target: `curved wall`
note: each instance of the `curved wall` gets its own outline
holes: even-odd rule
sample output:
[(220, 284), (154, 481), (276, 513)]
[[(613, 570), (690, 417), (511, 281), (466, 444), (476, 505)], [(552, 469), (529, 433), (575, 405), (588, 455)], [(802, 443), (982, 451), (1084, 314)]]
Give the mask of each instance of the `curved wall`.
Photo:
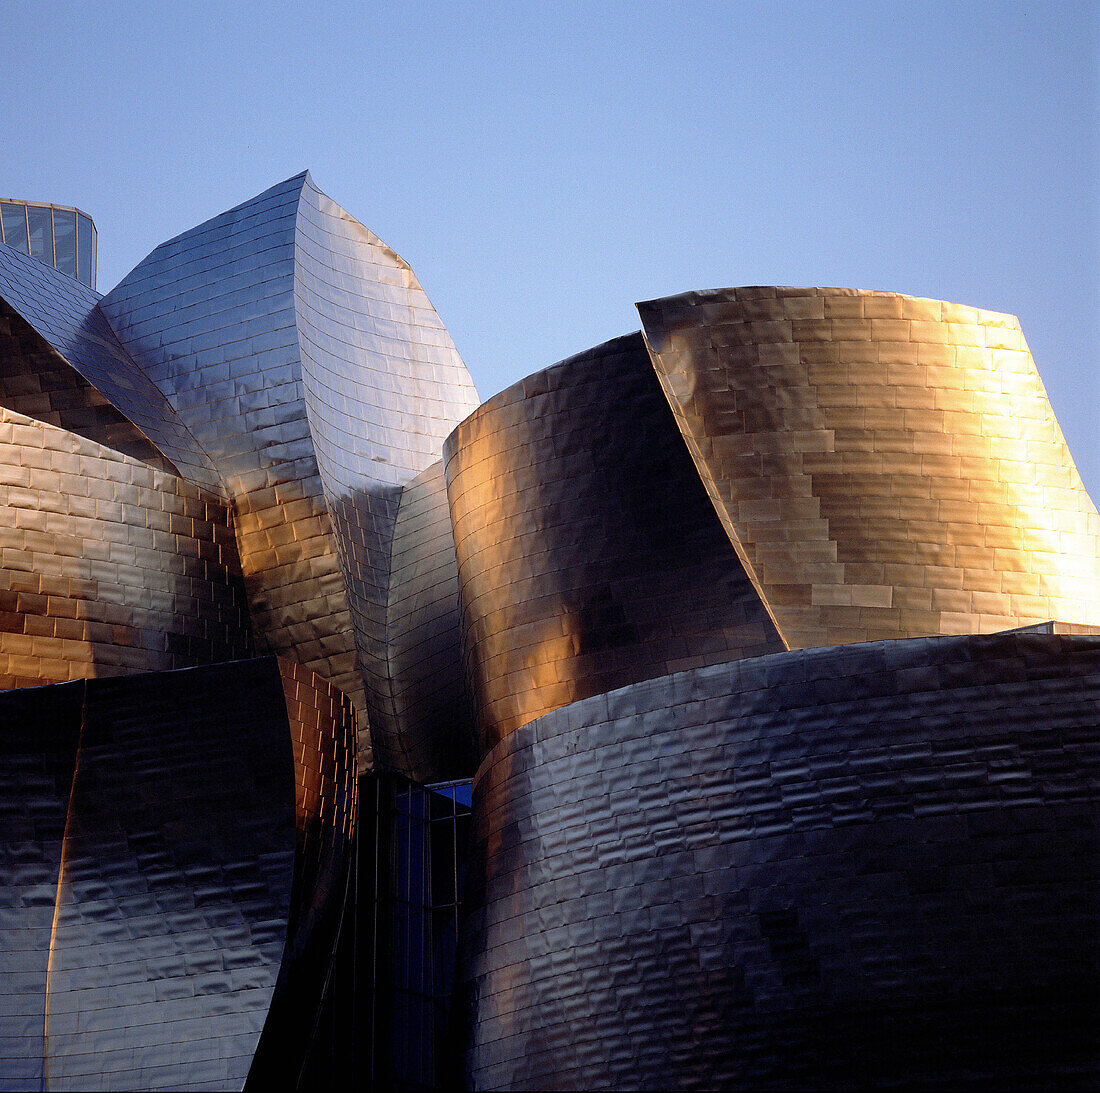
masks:
[(1096, 974), (1100, 965), (1095, 768), (1100, 758), (1100, 638), (1012, 633), (878, 643), (780, 654), (645, 681), (549, 714), (511, 734), (485, 759), (475, 784), (476, 839), (485, 859), (473, 864), (465, 990), (469, 1015), (468, 1078), (479, 1089), (614, 1088), (990, 1088), (1081, 1087), (1095, 1077)]
[(0, 407), (0, 687), (15, 687), (87, 677), (177, 668), (240, 658), (250, 651), (248, 621), (229, 511), (226, 505), (181, 479), (84, 438)]
[(365, 701), (338, 549), (324, 495), (306, 412), (295, 313), (296, 236), (299, 206), (308, 177), (303, 173), (159, 246), (100, 302), (121, 343), (174, 407), (212, 460), (234, 502), (236, 535), (258, 650), (292, 657), (331, 682), (352, 698), (361, 714), (365, 714)]
[(466, 656), (483, 752), (534, 717), (586, 696), (669, 671), (783, 648), (715, 517), (656, 382), (639, 334), (612, 341), (531, 376), (494, 397), (457, 427), (443, 448), (460, 583)]
[[(350, 215), (314, 187), (307, 176), (300, 205), (296, 238), (295, 308), (306, 405), (314, 447), (340, 556), (360, 661), (364, 674), (372, 740), (379, 739), (382, 756), (392, 754), (388, 743), (405, 732), (403, 697), (412, 683), (390, 672), (397, 664), (388, 650), (387, 617), (395, 527), (404, 486), (439, 458), (445, 436), (479, 404), (474, 385), (449, 336), (408, 264)], [(418, 665), (400, 662), (415, 673)], [(392, 769), (407, 771), (399, 762)]]
[(355, 717), (347, 699), (299, 664), (263, 658), (205, 668), (31, 688), (0, 694), (1, 750), (15, 778), (0, 827), (3, 1013), (0, 1017), (0, 1088), (240, 1088), (259, 1073), (271, 1085), (292, 1085), (309, 1050), (347, 890), (355, 812)]
[(473, 718), (463, 676), (459, 581), (442, 461), (434, 464), (403, 488), (394, 533), (387, 618), (388, 652), (393, 683), (394, 731), (383, 736), (376, 722), (372, 727), (375, 747), (385, 766), (423, 784), (473, 777), (477, 764)]
[(896, 637), (994, 631), (1051, 619), (1092, 626), (1100, 622), (1100, 519), (1079, 478), (1015, 318), (964, 306), (891, 294), (832, 289), (740, 288), (688, 294), (638, 305), (654, 366), (716, 509), (791, 648)]

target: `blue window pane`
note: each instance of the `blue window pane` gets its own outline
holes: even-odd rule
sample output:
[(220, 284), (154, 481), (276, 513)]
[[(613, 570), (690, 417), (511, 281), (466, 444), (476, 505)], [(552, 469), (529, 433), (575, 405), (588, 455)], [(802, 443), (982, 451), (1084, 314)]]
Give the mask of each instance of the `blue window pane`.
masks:
[(73, 277), (77, 277), (77, 235), (75, 211), (55, 209), (53, 213), (55, 264), (57, 269)]
[(54, 261), (52, 217), (50, 208), (27, 206), (27, 212), (29, 231), (30, 254), (46, 262), (52, 266)]
[(0, 204), (0, 216), (3, 226), (4, 242), (24, 253), (28, 253), (28, 239), (25, 205)]

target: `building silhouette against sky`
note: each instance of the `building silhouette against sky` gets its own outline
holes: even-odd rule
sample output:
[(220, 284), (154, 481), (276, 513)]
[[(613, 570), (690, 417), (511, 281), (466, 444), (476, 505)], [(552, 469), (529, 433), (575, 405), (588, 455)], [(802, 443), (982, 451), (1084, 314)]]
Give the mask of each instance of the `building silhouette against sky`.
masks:
[(696, 292), (639, 304), (640, 330), (537, 371), (484, 403), (410, 266), (301, 174), (159, 246), (104, 297), (95, 293), (95, 227), (79, 211), (29, 202), (0, 202), (0, 697), (1, 799), (0, 1088), (552, 1088), (1073, 1088), (1095, 1081), (1100, 640), (1100, 518), (1076, 471), (1016, 319), (973, 307), (863, 290), (755, 287)]

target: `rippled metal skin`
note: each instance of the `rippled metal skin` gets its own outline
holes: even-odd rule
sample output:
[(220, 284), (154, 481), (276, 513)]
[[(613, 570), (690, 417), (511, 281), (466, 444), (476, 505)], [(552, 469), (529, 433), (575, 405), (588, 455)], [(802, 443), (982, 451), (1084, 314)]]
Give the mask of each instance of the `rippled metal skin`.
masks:
[(896, 637), (995, 631), (1050, 619), (1083, 624), (1100, 623), (1100, 520), (1075, 468), (1015, 318), (959, 305), (892, 294), (836, 289), (741, 288), (692, 293), (638, 305), (652, 359), (682, 433), (728, 533), (791, 648)]
[[(22, 352), (13, 358), (5, 354), (2, 404), (36, 417), (40, 415), (26, 403), (11, 402), (11, 395), (26, 395), (13, 384), (15, 377), (37, 376), (39, 386), (48, 378), (38, 368), (47, 349), (61, 359), (49, 362), (54, 382), (46, 385), (57, 397), (55, 404), (42, 407), (45, 419), (104, 443), (125, 436), (121, 449), (158, 466), (167, 459), (169, 469), (224, 500), (226, 496), (221, 480), (208, 457), (165, 396), (122, 347), (98, 306), (100, 298), (92, 289), (36, 260), (0, 243), (0, 300), (5, 305), (2, 314), (15, 313), (40, 339), (28, 361)], [(119, 416), (133, 425), (128, 431), (117, 426), (110, 437), (99, 431), (87, 432), (88, 421), (75, 419), (72, 405), (62, 401), (59, 389), (83, 388), (82, 402), (95, 404), (86, 388), (111, 405)], [(54, 420), (48, 413), (66, 409), (66, 420)], [(75, 384), (67, 369), (71, 369), (85, 383)], [(134, 447), (140, 437), (146, 438), (146, 447)]]
[[(133, 1088), (241, 1088), (251, 1068), (278, 1060), (292, 1078), (301, 1064), (335, 939), (335, 917), (344, 899), (355, 805), (355, 721), (347, 701), (302, 667), (268, 658), (187, 671), (88, 681), (0, 694), (6, 756), (27, 777), (18, 783), (26, 816), (4, 818), (5, 887), (24, 914), (0, 916), (5, 957), (18, 973), (3, 983), (5, 1017), (0, 1022), (0, 1087), (14, 1089), (44, 1081), (52, 1089)], [(273, 1046), (261, 1027), (290, 1013), (298, 1020)]]
[(0, 687), (15, 687), (80, 678), (177, 668), (239, 658), (250, 653), (249, 624), (228, 506), (182, 479), (80, 436), (0, 407)]
[[(476, 389), (448, 334), (411, 269), (398, 255), (311, 184), (307, 175), (299, 211), (296, 253), (295, 300), (306, 405), (318, 464), (340, 554), (361, 665), (365, 674), (372, 737), (391, 741), (403, 733), (408, 694), (423, 685), (392, 673), (387, 617), (394, 531), (404, 487), (439, 458), (445, 436), (479, 404)], [(420, 666), (406, 659), (401, 665), (422, 676)], [(449, 718), (439, 728), (447, 733)]]
[(32, 688), (0, 694), (0, 882), (0, 1090), (43, 1090), (45, 1079), (45, 986), (47, 977), (56, 892), (70, 791), (76, 762), (83, 688), (64, 685), (46, 688)]
[(376, 720), (371, 727), (377, 763), (424, 784), (471, 777), (477, 766), (473, 717), (463, 678), (458, 572), (442, 462), (438, 461), (403, 488), (394, 532), (387, 613), (387, 646), (393, 690), (394, 728), (387, 733)]
[[(384, 723), (393, 721), (385, 652), (385, 619), (391, 539), (402, 486), (438, 457), (443, 437), (476, 403), (476, 394), (449, 338), (405, 262), (318, 190), (304, 173), (159, 247), (101, 302), (117, 334), (210, 454), (236, 505), (238, 539), (258, 645), (299, 660), (350, 695), (359, 710)], [(360, 748), (370, 750), (364, 724)]]
[(484, 887), (473, 894), (466, 990), (471, 1011), (467, 1071), (475, 1089), (620, 1088), (1082, 1088), (1096, 1080), (1094, 1021), (1100, 948), (1096, 765), (1100, 758), (1100, 638), (1011, 633), (884, 642), (779, 654), (652, 679), (552, 712), (511, 734), (485, 759), (475, 785), (475, 814), (484, 861), (470, 872)]
[(489, 400), (454, 431), (443, 448), (460, 581), (468, 673), (476, 705), (482, 753), (532, 718), (581, 698), (668, 671), (784, 648), (709, 504), (657, 384), (639, 334), (614, 340), (529, 377)]

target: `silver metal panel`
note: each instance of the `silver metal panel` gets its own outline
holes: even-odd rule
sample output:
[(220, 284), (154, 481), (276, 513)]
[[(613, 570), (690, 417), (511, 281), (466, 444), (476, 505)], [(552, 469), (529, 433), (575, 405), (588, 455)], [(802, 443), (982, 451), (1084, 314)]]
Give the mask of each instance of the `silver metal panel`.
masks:
[(0, 245), (0, 297), (48, 343), (61, 357), (122, 414), (192, 483), (224, 498), (224, 489), (210, 459), (162, 393), (123, 348), (98, 308), (99, 297), (93, 290), (49, 267), (4, 245)]
[(505, 738), (481, 765), (475, 787), (476, 847), (464, 994), (471, 1008), (466, 1072), (475, 1089), (622, 1088), (1026, 1088), (1089, 1085), (1095, 1075), (1094, 1019), (1100, 952), (1096, 768), (1100, 758), (1100, 637), (1009, 633), (863, 644), (779, 654), (649, 680), (548, 713)]
[(307, 176), (299, 209), (296, 253), (295, 304), (305, 397), (311, 434), (340, 553), (360, 661), (366, 680), (371, 734), (391, 740), (405, 731), (399, 708), (410, 684), (391, 672), (396, 663), (389, 655), (386, 619), (394, 529), (403, 487), (439, 458), (445, 436), (479, 404), (475, 387), (447, 332), (409, 266), (385, 244), (313, 186)]
[(463, 676), (458, 573), (442, 461), (429, 467), (403, 489), (393, 537), (386, 633), (394, 712), (393, 728), (382, 718), (371, 723), (377, 761), (423, 784), (471, 777), (477, 765), (473, 718)]
[(304, 173), (158, 247), (103, 300), (102, 307), (122, 342), (174, 406), (212, 458), (236, 507), (236, 532), (258, 649), (298, 660), (349, 695), (365, 720), (364, 686), (357, 666), (352, 619), (306, 411), (295, 311), (296, 241), (298, 210), (306, 180)]

